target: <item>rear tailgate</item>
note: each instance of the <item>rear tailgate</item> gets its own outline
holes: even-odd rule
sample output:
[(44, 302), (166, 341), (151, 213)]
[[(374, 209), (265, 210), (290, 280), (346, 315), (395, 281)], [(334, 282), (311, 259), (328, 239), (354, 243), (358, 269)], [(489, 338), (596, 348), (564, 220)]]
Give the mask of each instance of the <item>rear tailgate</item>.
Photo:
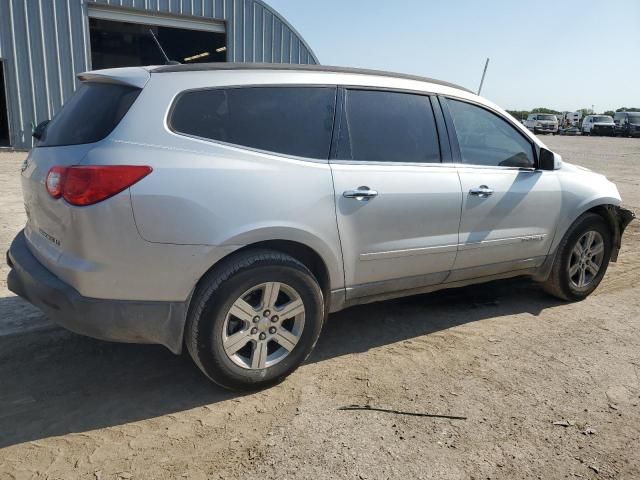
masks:
[(70, 257), (82, 256), (79, 246), (83, 233), (74, 222), (74, 213), (76, 209), (60, 198), (56, 199), (50, 196), (46, 187), (47, 174), (53, 166), (65, 167), (82, 164), (89, 151), (98, 146), (114, 129), (132, 105), (149, 75), (145, 69), (123, 69), (113, 71), (113, 76), (107, 75), (108, 70), (96, 73), (83, 74), (78, 77), (82, 82), (76, 92), (47, 126), (43, 136), (29, 154), (22, 170), (22, 184), (25, 209), (28, 217), (25, 233), (33, 253), (52, 273), (59, 273), (57, 267), (62, 255)]
[(66, 166), (81, 163), (82, 159), (91, 147), (91, 145), (75, 145), (75, 146), (41, 148), (34, 148), (29, 154), (22, 172), (22, 186), (27, 222), (25, 233), (29, 242), (37, 251), (41, 260), (45, 260), (46, 266), (50, 268), (55, 264), (66, 245), (68, 235), (73, 235), (72, 228), (72, 210), (63, 200), (51, 198), (46, 189), (45, 182), (47, 174), (53, 165)]

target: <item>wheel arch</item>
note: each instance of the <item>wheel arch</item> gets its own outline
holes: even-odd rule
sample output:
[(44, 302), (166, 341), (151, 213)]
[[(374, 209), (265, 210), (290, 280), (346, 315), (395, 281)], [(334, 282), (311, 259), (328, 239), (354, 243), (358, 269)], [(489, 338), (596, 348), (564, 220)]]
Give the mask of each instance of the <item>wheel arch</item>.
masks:
[(329, 298), (331, 289), (331, 281), (328, 267), (320, 254), (312, 248), (305, 244), (296, 241), (280, 239), (271, 239), (269, 240), (259, 241), (242, 247), (231, 254), (231, 256), (253, 250), (258, 250), (263, 249), (276, 251), (291, 256), (306, 266), (311, 272), (319, 283), (325, 299)]
[[(253, 232), (253, 241), (239, 243), (237, 237), (225, 243), (242, 245), (218, 259), (203, 272), (194, 286), (193, 292), (196, 292), (206, 277), (212, 272), (237, 256), (253, 250), (271, 250), (288, 255), (299, 261), (309, 269), (320, 285), (324, 298), (326, 312), (335, 311), (344, 303), (344, 299), (340, 297), (340, 291), (344, 296), (344, 278), (342, 262), (342, 258), (336, 258), (330, 248), (319, 239), (303, 240), (313, 236), (307, 232), (300, 233), (292, 239), (291, 231), (287, 236), (265, 235), (261, 237)], [(192, 293), (189, 303), (193, 297)]]
[(620, 207), (620, 198), (610, 197), (601, 197), (584, 203), (577, 209), (577, 213), (563, 222), (562, 227), (555, 236), (551, 251), (554, 254), (560, 242), (564, 237), (571, 226), (581, 217), (587, 213), (594, 213), (600, 216), (604, 219), (608, 226), (612, 235), (613, 245), (613, 250), (611, 256), (611, 261), (616, 263), (621, 243), (621, 237), (627, 225), (635, 218), (635, 213)]

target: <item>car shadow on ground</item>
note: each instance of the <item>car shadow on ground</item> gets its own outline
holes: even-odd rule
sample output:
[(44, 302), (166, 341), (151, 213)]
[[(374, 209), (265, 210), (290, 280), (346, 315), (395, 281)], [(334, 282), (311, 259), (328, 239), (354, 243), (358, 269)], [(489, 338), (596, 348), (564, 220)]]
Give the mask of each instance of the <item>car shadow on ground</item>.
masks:
[[(162, 346), (117, 344), (90, 339), (58, 329), (0, 337), (0, 448), (38, 439), (118, 425), (212, 404), (239, 396), (211, 384), (194, 365), (186, 354), (175, 356)], [(362, 353), (374, 348), (448, 329), (460, 325), (496, 317), (527, 312), (536, 316), (546, 308), (560, 304), (527, 280), (509, 280), (350, 308), (330, 316), (316, 349), (307, 363), (319, 362), (347, 354)], [(12, 297), (0, 301), (13, 302)]]

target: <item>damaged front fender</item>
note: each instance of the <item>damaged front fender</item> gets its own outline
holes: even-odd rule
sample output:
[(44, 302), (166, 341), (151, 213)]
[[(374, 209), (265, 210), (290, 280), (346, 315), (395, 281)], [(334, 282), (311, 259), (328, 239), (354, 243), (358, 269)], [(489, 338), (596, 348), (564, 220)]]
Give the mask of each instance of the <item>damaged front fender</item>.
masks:
[(611, 256), (611, 261), (616, 263), (618, 256), (621, 246), (621, 239), (626, 227), (637, 217), (633, 211), (621, 207), (619, 206), (609, 205), (605, 208), (609, 218), (609, 222), (612, 228), (613, 236), (613, 246)]

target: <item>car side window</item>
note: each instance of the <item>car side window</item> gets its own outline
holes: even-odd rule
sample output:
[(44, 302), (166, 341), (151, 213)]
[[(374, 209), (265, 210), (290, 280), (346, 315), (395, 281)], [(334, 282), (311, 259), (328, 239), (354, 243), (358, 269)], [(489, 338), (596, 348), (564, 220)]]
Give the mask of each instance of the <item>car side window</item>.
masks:
[(335, 112), (336, 87), (241, 87), (237, 88), (222, 88), (188, 91), (178, 97), (171, 113), (170, 126), (175, 132), (288, 155), (328, 160)]
[(466, 102), (449, 99), (448, 104), (455, 127), (463, 163), (479, 165), (527, 168), (535, 167), (533, 144), (505, 120), (483, 108)]
[(440, 149), (434, 113), (428, 96), (397, 92), (366, 90), (346, 90), (344, 107), (334, 157), (338, 160), (373, 161), (407, 163), (441, 163)]

